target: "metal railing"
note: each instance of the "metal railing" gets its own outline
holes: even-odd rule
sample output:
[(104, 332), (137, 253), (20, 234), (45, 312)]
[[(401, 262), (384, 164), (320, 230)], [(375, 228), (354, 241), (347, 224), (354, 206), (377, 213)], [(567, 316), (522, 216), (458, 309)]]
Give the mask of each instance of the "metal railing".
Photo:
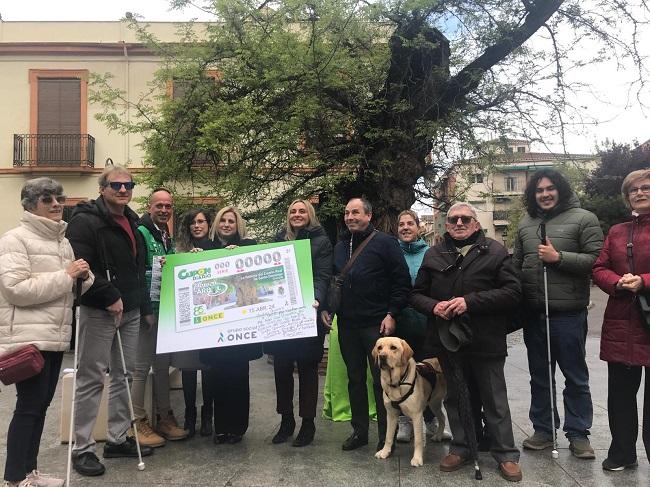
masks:
[(510, 211), (506, 210), (497, 210), (493, 212), (493, 221), (509, 220)]
[(95, 138), (88, 134), (14, 134), (14, 148), (13, 163), (14, 167), (52, 166), (57, 167), (94, 167)]

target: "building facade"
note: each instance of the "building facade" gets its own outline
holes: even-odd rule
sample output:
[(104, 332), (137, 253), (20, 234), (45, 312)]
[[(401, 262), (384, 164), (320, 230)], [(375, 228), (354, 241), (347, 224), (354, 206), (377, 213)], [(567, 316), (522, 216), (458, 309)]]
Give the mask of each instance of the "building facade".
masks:
[[(102, 108), (89, 102), (91, 73), (110, 74), (112, 86), (123, 91), (128, 101), (135, 102), (152, 90), (152, 81), (161, 61), (146, 47), (137, 41), (135, 33), (123, 22), (0, 22), (0, 95), (3, 101), (4, 115), (0, 120), (0, 200), (3, 210), (0, 220), (0, 234), (17, 225), (22, 213), (20, 205), (20, 191), (26, 179), (48, 175), (61, 182), (68, 197), (66, 217), (79, 200), (98, 197), (97, 178), (109, 159), (116, 164), (126, 165), (136, 174), (143, 171), (144, 154), (140, 146), (142, 136), (109, 131), (106, 126), (95, 118)], [(166, 42), (177, 41), (177, 23), (150, 23), (150, 31), (160, 40)], [(136, 185), (134, 197), (147, 195), (150, 189)], [(132, 115), (127, 108), (122, 115), (128, 120)], [(200, 30), (204, 24), (196, 24)]]

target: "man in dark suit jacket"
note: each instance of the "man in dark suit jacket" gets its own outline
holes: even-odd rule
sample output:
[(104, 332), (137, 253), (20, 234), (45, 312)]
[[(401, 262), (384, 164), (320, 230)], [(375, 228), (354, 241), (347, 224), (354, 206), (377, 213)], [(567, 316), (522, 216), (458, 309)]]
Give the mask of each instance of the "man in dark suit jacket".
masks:
[[(391, 335), (395, 330), (395, 315), (406, 306), (411, 286), (409, 270), (396, 238), (376, 230), (370, 222), (372, 217), (372, 208), (369, 202), (363, 198), (352, 198), (346, 205), (344, 218), (347, 230), (334, 248), (334, 273), (339, 274), (360, 244), (374, 233), (373, 237), (359, 255), (346, 275), (341, 290), (342, 294), (340, 307), (337, 311), (340, 349), (347, 369), (353, 432), (342, 445), (342, 450), (353, 450), (368, 443), (369, 420), (366, 381), (367, 363), (371, 365), (378, 424), (379, 451), (383, 447), (386, 431), (386, 412), (384, 407), (378, 369), (374, 365), (371, 353), (377, 339), (382, 335)], [(328, 310), (322, 313), (323, 321), (329, 326), (332, 317)]]

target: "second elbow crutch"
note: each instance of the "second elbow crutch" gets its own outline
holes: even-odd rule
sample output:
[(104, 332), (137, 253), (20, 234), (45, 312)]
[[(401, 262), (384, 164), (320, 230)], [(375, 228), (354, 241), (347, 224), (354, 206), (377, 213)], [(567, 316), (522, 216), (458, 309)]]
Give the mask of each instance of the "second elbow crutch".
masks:
[[(547, 352), (549, 383), (550, 408), (553, 442), (552, 458), (556, 459), (559, 458), (557, 438), (557, 433), (555, 423), (555, 392), (553, 386), (554, 379), (552, 369), (551, 342), (549, 308), (548, 287), (547, 266), (543, 261), (543, 272), (544, 294), (545, 312), (547, 343)], [(546, 229), (544, 221), (540, 225), (540, 236), (543, 245), (547, 245)]]

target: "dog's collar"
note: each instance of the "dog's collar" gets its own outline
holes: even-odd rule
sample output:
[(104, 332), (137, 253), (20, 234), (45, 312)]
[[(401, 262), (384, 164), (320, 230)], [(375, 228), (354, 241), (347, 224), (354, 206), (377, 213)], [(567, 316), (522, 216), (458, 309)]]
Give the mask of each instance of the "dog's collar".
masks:
[[(410, 369), (410, 363), (409, 361), (405, 372), (400, 379), (399, 383), (395, 386), (390, 383), (390, 387), (394, 387), (409, 386), (408, 390), (400, 399), (396, 400), (390, 400), (391, 404), (395, 409), (400, 410), (400, 404), (407, 400), (413, 393), (415, 388), (416, 381), (418, 376), (417, 370), (411, 383), (405, 381), (409, 373)], [(390, 399), (386, 393), (384, 392), (386, 395), (386, 397)]]

